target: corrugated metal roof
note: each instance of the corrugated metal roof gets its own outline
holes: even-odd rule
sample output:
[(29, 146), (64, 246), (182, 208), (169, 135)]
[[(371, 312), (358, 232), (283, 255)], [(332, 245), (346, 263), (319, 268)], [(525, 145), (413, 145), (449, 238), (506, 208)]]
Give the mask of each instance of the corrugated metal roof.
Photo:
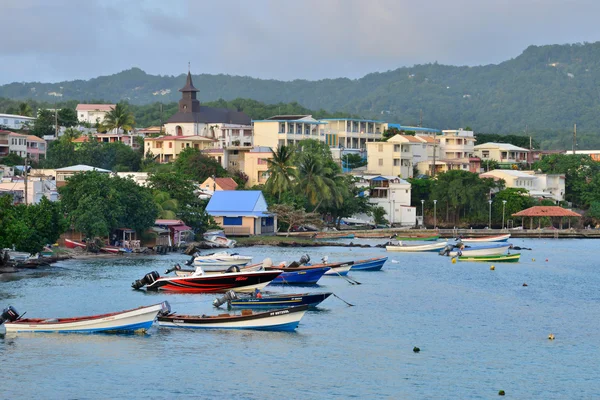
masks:
[(254, 213), (267, 213), (267, 204), (261, 191), (217, 191), (212, 196), (206, 208), (207, 213), (214, 216), (232, 215), (239, 216), (258, 216)]

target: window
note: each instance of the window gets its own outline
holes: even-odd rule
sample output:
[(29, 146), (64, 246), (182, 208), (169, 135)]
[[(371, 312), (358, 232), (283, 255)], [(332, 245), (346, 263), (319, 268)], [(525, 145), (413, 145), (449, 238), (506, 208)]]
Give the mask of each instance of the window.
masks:
[(172, 142), (169, 142), (169, 146), (167, 147), (172, 148)]
[(395, 144), (394, 147), (394, 152), (400, 152), (400, 150), (401, 146), (399, 144)]
[(378, 161), (379, 166), (383, 166), (383, 160), (381, 157)]
[(80, 114), (80, 118), (84, 118), (84, 114)]
[(223, 217), (223, 225), (228, 226), (241, 226), (242, 224), (242, 217)]
[(280, 123), (279, 126), (279, 133), (285, 133), (285, 123)]
[(400, 164), (400, 159), (394, 159), (393, 161), (393, 165), (395, 166), (399, 166)]
[(482, 158), (489, 158), (489, 150), (483, 150), (482, 153)]
[(378, 152), (383, 152), (383, 144), (379, 144), (378, 147)]

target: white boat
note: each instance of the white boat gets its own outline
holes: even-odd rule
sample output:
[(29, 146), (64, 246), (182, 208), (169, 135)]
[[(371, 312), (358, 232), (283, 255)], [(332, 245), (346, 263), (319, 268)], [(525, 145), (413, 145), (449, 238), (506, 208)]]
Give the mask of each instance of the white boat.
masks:
[(203, 237), (205, 241), (217, 247), (226, 247), (230, 248), (234, 247), (237, 242), (232, 239), (228, 239), (225, 234), (222, 230), (211, 230), (213, 231), (208, 231), (203, 234)]
[(451, 251), (447, 254), (451, 257), (460, 256), (483, 256), (498, 255), (506, 253), (511, 246), (511, 243), (491, 243), (487, 244), (476, 246), (465, 247)]
[(207, 272), (216, 271), (223, 271), (234, 265), (243, 266), (252, 261), (252, 256), (242, 256), (238, 254), (230, 254), (226, 252), (217, 253), (206, 255), (199, 255), (195, 256), (192, 265), (195, 267), (202, 267), (203, 270)]
[(487, 236), (482, 237), (462, 238), (457, 238), (457, 241), (460, 241), (467, 244), (473, 243), (477, 243), (500, 242), (506, 242), (511, 236), (511, 234), (503, 234), (499, 235)]
[(332, 275), (337, 276), (341, 275), (343, 276), (347, 275), (350, 270), (352, 267), (352, 263), (346, 263), (348, 264), (343, 264), (339, 266), (334, 266), (324, 273), (324, 275)]
[[(25, 261), (31, 258), (31, 254), (26, 252), (21, 252), (6, 248), (2, 250), (5, 252), (3, 253), (7, 253), (10, 260), (11, 261)], [(2, 253), (1, 251), (0, 254)]]
[(264, 312), (253, 312), (250, 310), (243, 310), (241, 315), (222, 314), (214, 316), (199, 316), (175, 314), (164, 315), (158, 317), (158, 323), (159, 327), (178, 328), (217, 329), (242, 329), (276, 331), (292, 331), (296, 329), (301, 319), (308, 309), (308, 304), (299, 306)]
[(12, 332), (34, 332), (47, 333), (51, 332), (62, 333), (88, 333), (111, 332), (143, 332), (150, 328), (159, 313), (169, 314), (170, 310), (170, 305), (166, 301), (161, 303), (113, 313), (79, 317), (65, 318), (28, 319), (19, 318), (18, 314), (14, 308), (10, 306), (4, 310), (0, 319), (0, 324), (5, 321), (4, 326), (7, 333)]
[(446, 246), (449, 242), (434, 242), (422, 244), (404, 244), (400, 242), (396, 245), (390, 245), (386, 246), (386, 251), (401, 252), (423, 252), (436, 251), (440, 250)]

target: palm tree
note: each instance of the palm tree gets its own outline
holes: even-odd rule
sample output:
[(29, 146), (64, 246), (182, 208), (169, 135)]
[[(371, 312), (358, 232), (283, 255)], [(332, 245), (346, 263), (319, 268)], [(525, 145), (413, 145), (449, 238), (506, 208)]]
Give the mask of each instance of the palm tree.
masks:
[(102, 124), (103, 128), (109, 131), (114, 130), (118, 133), (121, 128), (125, 132), (132, 130), (135, 123), (133, 115), (129, 110), (127, 105), (124, 103), (117, 103), (114, 108), (105, 115), (104, 120)]
[(177, 200), (171, 198), (168, 192), (156, 191), (153, 196), (153, 199), (159, 210), (159, 214), (157, 218), (162, 219), (176, 219), (177, 217), (176, 212), (178, 211), (179, 207)]
[(278, 200), (280, 200), (283, 193), (291, 189), (292, 185), (292, 180), (296, 175), (296, 171), (292, 165), (293, 149), (289, 146), (282, 145), (278, 147), (276, 151), (271, 150), (272, 152), (272, 158), (267, 160), (269, 177), (266, 183), (266, 187), (267, 191), (274, 195), (278, 195)]
[(315, 212), (323, 201), (329, 201), (339, 196), (336, 189), (336, 184), (332, 178), (333, 172), (329, 167), (324, 166), (320, 159), (311, 153), (305, 153), (302, 157), (298, 169), (299, 179), (296, 187), (299, 193), (306, 197), (310, 204), (315, 207), (313, 212)]
[(31, 117), (33, 115), (33, 111), (31, 107), (28, 103), (24, 102), (23, 102), (19, 104), (18, 109), (18, 115)]

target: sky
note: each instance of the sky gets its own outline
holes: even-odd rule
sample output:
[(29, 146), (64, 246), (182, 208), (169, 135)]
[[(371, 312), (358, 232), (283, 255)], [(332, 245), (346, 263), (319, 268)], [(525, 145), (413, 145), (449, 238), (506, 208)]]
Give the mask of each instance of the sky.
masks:
[(404, 66), (434, 62), (452, 65), (477, 65), (496, 64), (516, 57), (530, 45), (594, 42), (600, 40), (600, 24), (596, 21), (600, 11), (600, 1), (592, 0), (256, 0), (0, 0), (0, 26), (4, 35), (0, 45), (0, 84), (15, 82), (56, 82), (110, 75), (135, 66), (155, 75), (178, 75), (187, 71), (189, 61), (193, 73), (225, 74), (282, 80), (305, 79), (315, 80), (340, 77), (359, 78), (369, 73), (391, 70)]

